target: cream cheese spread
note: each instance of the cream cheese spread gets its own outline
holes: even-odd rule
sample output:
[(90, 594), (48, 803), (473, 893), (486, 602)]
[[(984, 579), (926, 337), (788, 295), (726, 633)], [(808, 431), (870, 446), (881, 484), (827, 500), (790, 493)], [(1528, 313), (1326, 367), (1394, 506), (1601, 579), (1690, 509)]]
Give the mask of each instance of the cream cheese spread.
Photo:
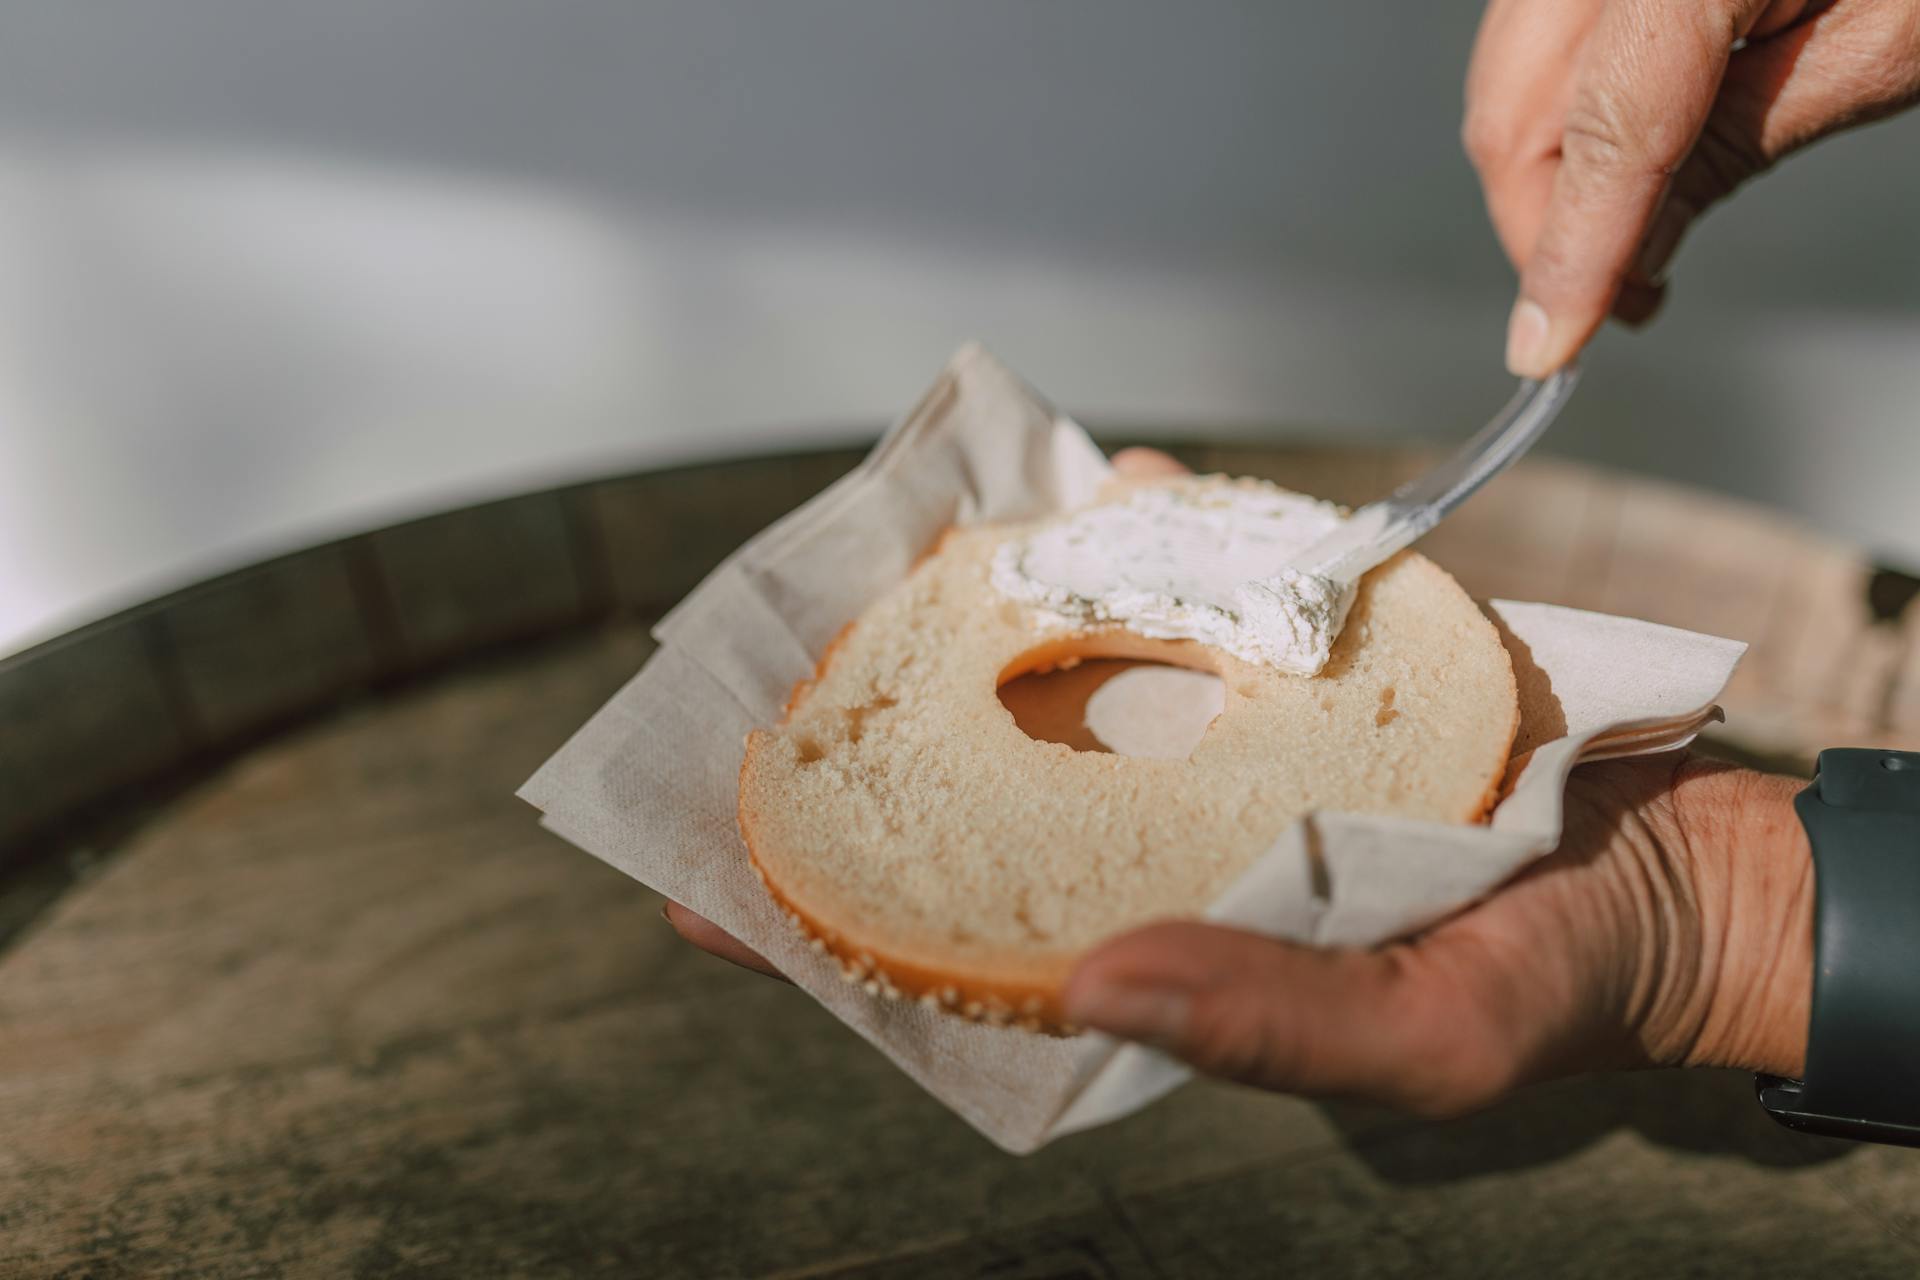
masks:
[(1142, 487), (1121, 501), (1089, 507), (999, 547), (992, 568), (992, 584), (1003, 594), (1071, 624), (1115, 623), (1148, 638), (1197, 640), (1245, 659), (1306, 676), (1323, 669), (1351, 604), (1352, 586), (1299, 568), (1298, 555), (1335, 529), (1344, 517), (1334, 505), (1250, 484), (1220, 484), (1200, 487)]

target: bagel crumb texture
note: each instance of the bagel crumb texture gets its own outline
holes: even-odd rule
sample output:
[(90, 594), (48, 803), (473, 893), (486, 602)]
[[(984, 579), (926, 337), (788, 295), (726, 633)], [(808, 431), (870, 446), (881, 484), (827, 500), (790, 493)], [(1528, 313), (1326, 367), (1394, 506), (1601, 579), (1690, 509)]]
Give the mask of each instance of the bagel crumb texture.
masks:
[[(1196, 916), (1306, 812), (1322, 809), (1468, 824), (1483, 817), (1504, 771), (1519, 713), (1511, 664), (1494, 627), (1449, 575), (1416, 553), (1403, 552), (1364, 578), (1327, 667), (1314, 678), (1287, 674), (1190, 641), (1147, 640), (1114, 627), (1080, 628), (1000, 596), (989, 579), (996, 550), (1034, 525), (957, 527), (899, 584), (880, 598), (831, 646), (814, 678), (796, 688), (783, 724), (750, 734), (741, 775), (739, 821), (757, 872), (812, 945), (837, 957), (850, 983), (984, 1022), (1063, 1032), (1059, 993), (1078, 956), (1103, 939), (1155, 919)], [(1099, 657), (1144, 658), (1214, 672), (1225, 684), (1225, 706), (1187, 760), (1152, 759), (1083, 751), (1026, 736), (996, 694), (1001, 683), (1023, 674)], [(1262, 482), (1208, 477), (1155, 482), (1188, 487), (1265, 486)]]

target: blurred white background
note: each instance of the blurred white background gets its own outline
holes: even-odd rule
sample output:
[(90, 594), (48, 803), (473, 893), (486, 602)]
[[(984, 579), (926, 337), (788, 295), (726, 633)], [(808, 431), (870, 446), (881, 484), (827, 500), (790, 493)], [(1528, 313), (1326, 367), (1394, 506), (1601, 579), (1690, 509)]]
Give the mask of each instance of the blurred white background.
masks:
[[(1453, 437), (1478, 424), (1509, 390), (1499, 358), (1512, 285), (1457, 144), (1460, 86), (1479, 6), (1466, 0), (1289, 5), (1051, 0), (330, 0), (322, 5), (218, 0), (0, 0), (0, 651), (238, 563), (407, 515), (611, 470), (861, 437), (907, 406), (954, 347), (978, 336), (1069, 411), (1093, 423), (1207, 431)], [(1682, 254), (1669, 313), (1645, 336), (1608, 335), (1548, 449), (1770, 501), (1892, 556), (1920, 562), (1920, 116), (1810, 152), (1715, 214)]]

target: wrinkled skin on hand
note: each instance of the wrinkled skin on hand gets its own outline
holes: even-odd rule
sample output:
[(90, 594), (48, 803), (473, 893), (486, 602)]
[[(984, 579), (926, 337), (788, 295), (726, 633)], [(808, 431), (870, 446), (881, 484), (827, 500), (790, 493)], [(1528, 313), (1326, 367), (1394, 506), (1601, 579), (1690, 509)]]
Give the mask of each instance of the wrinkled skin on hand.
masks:
[(1315, 950), (1192, 922), (1152, 926), (1103, 946), (1082, 963), (1068, 988), (1068, 1012), (1088, 1024), (1162, 1047), (1209, 1073), (1287, 1092), (1364, 1099), (1436, 1116), (1472, 1110), (1532, 1081), (1595, 1070), (1660, 1065), (1735, 1065), (1793, 1075), (1802, 1066), (1811, 980), (1812, 863), (1790, 804), (1797, 782), (1668, 754), (1658, 758), (1582, 765), (1569, 780), (1561, 847), (1492, 897), (1417, 938), (1375, 949)]
[(1631, 324), (1649, 320), (1663, 300), (1668, 267), (1685, 232), (1707, 209), (1789, 154), (1827, 135), (1892, 114), (1920, 100), (1920, 0), (1493, 0), (1486, 9), (1468, 76), (1463, 136), (1502, 244), (1521, 277), (1509, 333), (1508, 364), (1517, 375), (1541, 377), (1574, 357), (1610, 312)]

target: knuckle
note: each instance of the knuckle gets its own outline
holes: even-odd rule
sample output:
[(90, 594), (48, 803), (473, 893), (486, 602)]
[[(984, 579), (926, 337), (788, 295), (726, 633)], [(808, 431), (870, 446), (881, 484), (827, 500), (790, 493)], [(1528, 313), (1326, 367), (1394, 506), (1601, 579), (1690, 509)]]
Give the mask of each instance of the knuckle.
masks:
[(1207, 1074), (1230, 1080), (1274, 1088), (1286, 1088), (1299, 1078), (1300, 1059), (1297, 1044), (1276, 1035), (1264, 1013), (1230, 991), (1215, 989), (1197, 998), (1189, 1011), (1184, 1055), (1189, 1063)]
[(1834, 31), (1830, 39), (1828, 75), (1837, 93), (1846, 93), (1839, 85), (1848, 85), (1857, 108), (1849, 115), (1866, 120), (1920, 98), (1920, 7), (1890, 6), (1875, 14), (1872, 22), (1864, 22), (1858, 14), (1854, 23)]
[(1730, 44), (1745, 33), (1759, 15), (1756, 10), (1765, 6), (1757, 6), (1753, 0), (1709, 0), (1700, 7), (1701, 30), (1722, 44)]
[(1397, 1077), (1390, 1101), (1400, 1108), (1429, 1119), (1447, 1119), (1480, 1110), (1511, 1090), (1519, 1078), (1519, 1063), (1510, 1029), (1474, 988), (1436, 976), (1436, 980), (1407, 984), (1405, 998), (1394, 1012), (1408, 1032), (1408, 1070)]
[(1470, 162), (1482, 172), (1495, 168), (1512, 148), (1511, 131), (1500, 118), (1484, 110), (1470, 108), (1464, 117), (1461, 128), (1461, 145)]
[(1561, 149), (1564, 160), (1576, 169), (1608, 174), (1647, 172), (1669, 174), (1683, 161), (1690, 141), (1682, 132), (1681, 124), (1663, 114), (1638, 111), (1625, 95), (1601, 89), (1590, 89), (1576, 95), (1563, 120)]
[(1631, 151), (1617, 111), (1603, 99), (1587, 97), (1576, 102), (1569, 110), (1563, 124), (1562, 155), (1569, 164), (1606, 171), (1629, 168)]
[(1429, 1118), (1450, 1118), (1482, 1109), (1511, 1090), (1523, 1077), (1518, 1040), (1491, 996), (1414, 957), (1396, 953), (1360, 1016), (1376, 1021), (1392, 1033), (1366, 1037), (1362, 1049), (1343, 1039), (1343, 1027), (1317, 1026), (1312, 1020), (1278, 1016), (1259, 989), (1224, 987), (1201, 993), (1190, 1007), (1181, 1052), (1187, 1062), (1208, 1075), (1282, 1091), (1365, 1098)]

